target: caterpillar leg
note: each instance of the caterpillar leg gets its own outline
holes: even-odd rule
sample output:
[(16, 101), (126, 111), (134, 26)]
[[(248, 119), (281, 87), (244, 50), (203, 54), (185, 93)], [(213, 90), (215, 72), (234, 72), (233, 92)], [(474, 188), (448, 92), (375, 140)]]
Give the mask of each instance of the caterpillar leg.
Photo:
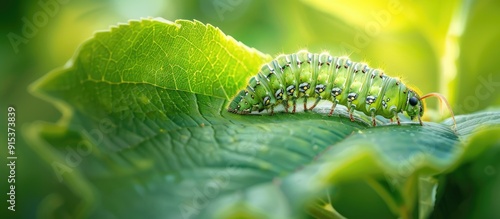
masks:
[(354, 108), (356, 107), (350, 107), (349, 110), (349, 117), (351, 121), (355, 121), (353, 117)]
[(307, 111), (308, 110), (307, 105), (307, 96), (304, 96), (304, 102), (303, 100), (304, 106), (303, 110), (304, 108), (304, 111)]
[(337, 104), (338, 103), (334, 100), (330, 111), (328, 116), (332, 116), (332, 115)]
[(372, 126), (375, 127), (376, 125), (375, 113), (373, 110), (371, 113), (372, 122)]
[(321, 99), (322, 98), (318, 96), (315, 102), (314, 103), (309, 109), (310, 110), (314, 109), (317, 105)]
[(400, 120), (396, 111), (394, 110), (393, 109), (394, 118), (395, 116), (398, 125), (401, 125)]
[(292, 113), (295, 113), (296, 109), (296, 100), (294, 97), (292, 101), (293, 103), (293, 108)]
[(274, 106), (272, 106), (270, 107), (271, 111), (270, 114), (271, 116), (274, 115)]
[(283, 101), (284, 108), (286, 113), (288, 113), (289, 103), (288, 105), (288, 100), (284, 100), (286, 101)]

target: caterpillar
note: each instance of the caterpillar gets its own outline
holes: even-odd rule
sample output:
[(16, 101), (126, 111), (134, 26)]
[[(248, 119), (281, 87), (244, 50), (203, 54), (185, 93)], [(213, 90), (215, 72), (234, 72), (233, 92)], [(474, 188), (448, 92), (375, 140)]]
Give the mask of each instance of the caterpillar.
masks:
[[(356, 109), (371, 117), (373, 126), (376, 126), (375, 116), (379, 115), (389, 119), (395, 118), (399, 126), (401, 122), (397, 114), (405, 112), (412, 120), (416, 117), (421, 125), (425, 107), (423, 99), (431, 96), (438, 97), (450, 109), (453, 120), (456, 124), (451, 108), (444, 97), (437, 93), (432, 93), (422, 96), (414, 89), (406, 85), (398, 78), (388, 76), (380, 69), (370, 68), (366, 63), (354, 62), (347, 57), (335, 57), (326, 52), (318, 54), (302, 50), (296, 53), (278, 56), (268, 64), (264, 64), (258, 74), (250, 79), (246, 88), (242, 90), (233, 98), (228, 107), (228, 111), (237, 114), (247, 114), (256, 110), (260, 112), (265, 109), (270, 110), (272, 115), (277, 104), (283, 104), (285, 112), (289, 112), (289, 102), (292, 102), (292, 113), (295, 113), (297, 100), (303, 97), (304, 111), (314, 109), (321, 100), (328, 100), (332, 102), (332, 106), (328, 115), (331, 116), (338, 104), (347, 106), (350, 120), (354, 122), (353, 113)], [(311, 107), (307, 107), (308, 97), (316, 100)]]

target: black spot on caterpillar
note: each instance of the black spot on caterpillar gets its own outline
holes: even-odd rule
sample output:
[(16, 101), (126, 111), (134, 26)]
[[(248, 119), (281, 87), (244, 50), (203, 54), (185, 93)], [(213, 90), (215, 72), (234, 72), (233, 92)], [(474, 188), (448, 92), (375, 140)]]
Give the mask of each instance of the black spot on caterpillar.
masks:
[[(421, 97), (415, 90), (407, 86), (398, 78), (394, 78), (384, 74), (382, 70), (371, 68), (366, 64), (351, 61), (346, 57), (335, 57), (327, 53), (315, 54), (302, 50), (293, 54), (279, 56), (269, 63), (262, 66), (258, 74), (250, 79), (246, 89), (240, 91), (229, 104), (228, 111), (239, 114), (246, 114), (256, 110), (260, 112), (265, 109), (270, 109), (272, 114), (275, 106), (283, 103), (286, 113), (289, 109), (289, 102), (292, 102), (292, 113), (296, 112), (296, 103), (298, 98), (304, 98), (304, 110), (313, 110), (320, 100), (328, 100), (333, 103), (329, 114), (331, 116), (337, 104), (345, 105), (348, 109), (350, 118), (353, 122), (353, 114), (354, 110), (360, 111), (372, 118), (373, 127), (376, 125), (375, 116), (380, 115), (386, 118), (396, 118), (397, 123), (400, 124), (398, 113), (405, 112), (412, 120), (416, 117), (420, 123), (425, 109), (422, 99), (432, 96), (438, 97), (449, 106), (445, 98), (441, 94), (431, 93)], [(315, 98), (315, 103), (307, 109), (307, 98)]]

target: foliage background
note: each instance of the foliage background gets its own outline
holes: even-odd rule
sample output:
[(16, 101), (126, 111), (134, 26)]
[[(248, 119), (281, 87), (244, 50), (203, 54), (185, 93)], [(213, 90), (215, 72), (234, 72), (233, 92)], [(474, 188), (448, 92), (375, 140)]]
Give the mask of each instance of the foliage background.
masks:
[[(492, 0), (480, 1), (385, 1), (286, 1), (240, 0), (178, 1), (168, 0), (122, 1), (115, 0), (99, 1), (69, 0), (62, 4), (56, 3), (58, 8), (53, 16), (49, 16), (45, 25), (37, 27), (37, 33), (24, 44), (19, 44), (17, 53), (7, 36), (10, 32), (22, 36), (23, 18), (30, 20), (43, 9), (38, 1), (17, 1), (9, 0), (1, 2), (0, 53), (0, 107), (3, 114), (0, 118), (1, 124), (6, 124), (6, 109), (10, 104), (17, 108), (17, 127), (38, 120), (56, 122), (61, 114), (50, 104), (34, 97), (27, 92), (28, 85), (52, 69), (63, 65), (75, 52), (81, 43), (92, 36), (95, 30), (106, 30), (112, 25), (143, 17), (162, 17), (168, 20), (183, 19), (194, 19), (219, 27), (222, 31), (247, 45), (269, 54), (291, 53), (304, 48), (316, 52), (327, 50), (333, 54), (348, 55), (354, 60), (365, 60), (373, 66), (380, 66), (393, 76), (400, 76), (426, 93), (437, 91), (446, 94), (457, 114), (474, 112), (500, 103), (499, 86), (484, 89), (484, 81), (500, 82), (497, 63), (500, 51), (500, 29), (495, 26), (500, 20), (500, 2)], [(17, 164), (17, 217), (32, 218), (37, 214), (39, 203), (59, 186), (51, 168), (38, 157), (26, 144), (22, 136), (22, 129), (18, 129), (17, 153), (20, 158)], [(390, 12), (391, 2), (399, 3), (402, 9), (397, 13)], [(380, 31), (367, 31), (366, 27), (377, 23)], [(1, 149), (0, 163), (6, 163), (5, 150)], [(389, 13), (389, 19), (378, 20), (384, 11)], [(7, 169), (2, 165), (0, 176), (7, 176)], [(2, 207), (0, 211), (4, 216), (6, 207)], [(5, 137), (2, 133), (0, 140), (5, 143)], [(435, 109), (436, 103), (429, 106)]]

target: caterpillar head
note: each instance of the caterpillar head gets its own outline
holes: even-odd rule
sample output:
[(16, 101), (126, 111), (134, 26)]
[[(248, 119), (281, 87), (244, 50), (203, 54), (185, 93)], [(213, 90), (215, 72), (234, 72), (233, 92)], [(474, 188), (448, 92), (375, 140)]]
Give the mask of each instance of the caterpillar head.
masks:
[(409, 90), (408, 93), (407, 99), (406, 108), (405, 110), (412, 120), (417, 116), (419, 118), (423, 116), (424, 110), (424, 106), (423, 102), (418, 94), (418, 93), (413, 90)]
[(251, 106), (244, 97), (248, 94), (247, 93), (245, 90), (243, 90), (238, 93), (238, 94), (230, 103), (228, 107), (228, 111), (232, 113), (241, 114), (245, 114), (250, 113), (251, 107)]

